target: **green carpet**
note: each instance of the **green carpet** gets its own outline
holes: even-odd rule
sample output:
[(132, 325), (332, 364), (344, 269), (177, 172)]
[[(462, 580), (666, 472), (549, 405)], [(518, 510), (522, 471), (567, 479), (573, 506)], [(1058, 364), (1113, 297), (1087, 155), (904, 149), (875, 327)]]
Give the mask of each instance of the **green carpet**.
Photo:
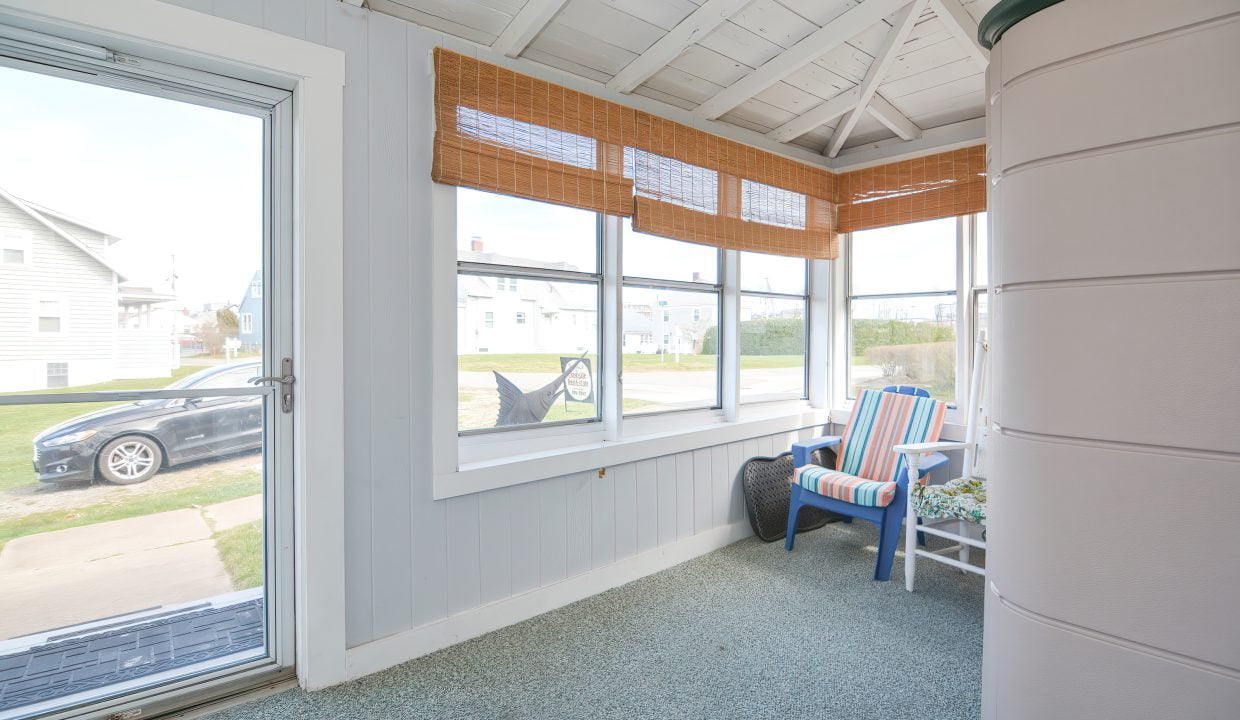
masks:
[(836, 524), (799, 536), (794, 552), (751, 538), (633, 583), (360, 680), (311, 694), (295, 689), (223, 711), (214, 720), (238, 718), (423, 718), (439, 720), (474, 718), (695, 718), (934, 719), (977, 718), (980, 713), (983, 579), (927, 560), (919, 564), (917, 593), (903, 590), (903, 563), (898, 554), (890, 583), (872, 582), (876, 530), (860, 520), (852, 525)]

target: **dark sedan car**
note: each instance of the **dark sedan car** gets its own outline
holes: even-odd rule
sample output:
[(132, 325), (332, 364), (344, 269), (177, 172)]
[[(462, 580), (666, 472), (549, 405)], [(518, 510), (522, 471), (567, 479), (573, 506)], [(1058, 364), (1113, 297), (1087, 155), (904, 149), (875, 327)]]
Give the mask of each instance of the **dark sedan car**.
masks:
[[(99, 477), (116, 484), (142, 483), (164, 468), (199, 459), (262, 448), (263, 404), (259, 396), (223, 396), (211, 397), (143, 400), (82, 415), (43, 431), (34, 440), (34, 468), (40, 482), (89, 481)], [(261, 374), (260, 362), (254, 361), (211, 367), (188, 376), (165, 388), (198, 390), (244, 387), (249, 379)]]

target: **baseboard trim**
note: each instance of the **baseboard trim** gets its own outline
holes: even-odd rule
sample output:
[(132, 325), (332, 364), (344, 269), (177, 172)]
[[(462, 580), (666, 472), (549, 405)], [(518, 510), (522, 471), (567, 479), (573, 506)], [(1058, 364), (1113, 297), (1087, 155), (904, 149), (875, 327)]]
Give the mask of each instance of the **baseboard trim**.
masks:
[(726, 546), (753, 534), (746, 520), (709, 530), (558, 582), (491, 603), (406, 631), (346, 650), (346, 679), (353, 680), (397, 665), (617, 587)]

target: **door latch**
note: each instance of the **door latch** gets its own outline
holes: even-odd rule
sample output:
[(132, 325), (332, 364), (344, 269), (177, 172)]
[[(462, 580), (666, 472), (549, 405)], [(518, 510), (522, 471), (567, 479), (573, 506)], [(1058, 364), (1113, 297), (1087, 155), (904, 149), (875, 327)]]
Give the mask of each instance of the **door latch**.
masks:
[(248, 382), (257, 386), (268, 382), (281, 384), (281, 405), (283, 413), (292, 413), (293, 387), (296, 379), (292, 372), (292, 357), (284, 357), (281, 362), (281, 376), (261, 376), (250, 378)]

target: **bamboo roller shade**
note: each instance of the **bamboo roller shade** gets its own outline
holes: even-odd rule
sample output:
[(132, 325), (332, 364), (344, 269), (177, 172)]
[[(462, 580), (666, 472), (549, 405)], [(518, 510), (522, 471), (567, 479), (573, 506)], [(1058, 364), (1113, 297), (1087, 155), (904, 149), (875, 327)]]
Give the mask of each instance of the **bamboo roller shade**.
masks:
[[(850, 227), (871, 217), (887, 219), (904, 206), (899, 197), (875, 199), (880, 189), (866, 183), (885, 176), (874, 168), (850, 174), (844, 202), (874, 206), (858, 210), (844, 205), (838, 209), (842, 186), (835, 174), (631, 108), (541, 80), (441, 48), (436, 48), (436, 130), (432, 176), (436, 181), (633, 218), (634, 230), (717, 247), (818, 259), (838, 257), (838, 230), (846, 211)], [(947, 181), (932, 206), (946, 210), (956, 207), (958, 191)], [(913, 194), (925, 195), (927, 190), (913, 188)]]

